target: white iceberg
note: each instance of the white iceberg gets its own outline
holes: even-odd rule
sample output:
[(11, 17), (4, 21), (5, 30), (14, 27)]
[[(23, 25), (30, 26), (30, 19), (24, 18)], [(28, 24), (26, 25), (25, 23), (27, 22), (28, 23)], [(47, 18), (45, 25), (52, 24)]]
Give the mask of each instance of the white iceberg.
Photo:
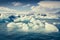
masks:
[(0, 19), (7, 19), (8, 17), (8, 15), (6, 14), (1, 14), (0, 17)]
[(33, 17), (29, 16), (23, 16), (25, 17), (21, 17), (14, 20), (14, 22), (25, 21), (27, 21), (31, 19)]
[(55, 26), (46, 22), (45, 25), (45, 32), (49, 33), (54, 32), (59, 32), (59, 29)]
[(31, 23), (27, 24), (23, 23), (10, 23), (7, 25), (8, 31), (9, 32), (17, 29), (17, 31), (18, 31), (22, 32), (20, 31), (25, 32), (33, 32), (40, 33), (38, 32), (42, 33), (40, 32), (46, 33), (59, 32), (59, 29), (55, 26), (51, 24), (47, 23), (46, 22), (44, 27), (44, 25), (40, 26), (35, 24), (35, 25)]
[(21, 23), (14, 23), (12, 22), (8, 24), (7, 25), (8, 32), (15, 30), (15, 32), (17, 28), (17, 31), (23, 31), (27, 32), (28, 30), (27, 24)]
[[(15, 20), (13, 20), (15, 21), (7, 24), (7, 29), (8, 27), (9, 32), (15, 30), (19, 31), (20, 32), (31, 32), (42, 33), (40, 32), (46, 33), (59, 32), (59, 29), (55, 26), (53, 24), (47, 23), (48, 22), (38, 20), (32, 17), (27, 16), (23, 16), (25, 17), (18, 18)], [(27, 23), (26, 23), (22, 21), (28, 21), (29, 20), (31, 21)], [(20, 21), (21, 21), (23, 22), (19, 22)]]
[(8, 22), (7, 29), (9, 31), (14, 31), (12, 30), (16, 28), (16, 24), (13, 22), (9, 23)]

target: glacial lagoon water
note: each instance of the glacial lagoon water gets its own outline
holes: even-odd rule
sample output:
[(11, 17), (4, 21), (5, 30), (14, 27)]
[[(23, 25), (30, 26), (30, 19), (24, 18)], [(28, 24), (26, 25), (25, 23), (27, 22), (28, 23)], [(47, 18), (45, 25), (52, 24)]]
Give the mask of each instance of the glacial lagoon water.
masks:
[[(10, 34), (7, 32), (7, 26), (5, 26), (9, 23), (5, 23), (4, 22), (0, 23), (0, 40), (60, 40), (60, 32), (59, 30), (59, 32), (51, 33), (47, 34), (41, 33), (37, 33), (27, 32), (29, 33), (23, 32), (17, 32)], [(55, 22), (60, 22), (59, 20), (53, 20), (55, 19), (51, 20), (47, 20), (47, 22), (53, 24)], [(60, 24), (55, 24), (56, 27), (60, 30), (60, 25)], [(14, 29), (14, 31), (15, 31), (15, 30)]]

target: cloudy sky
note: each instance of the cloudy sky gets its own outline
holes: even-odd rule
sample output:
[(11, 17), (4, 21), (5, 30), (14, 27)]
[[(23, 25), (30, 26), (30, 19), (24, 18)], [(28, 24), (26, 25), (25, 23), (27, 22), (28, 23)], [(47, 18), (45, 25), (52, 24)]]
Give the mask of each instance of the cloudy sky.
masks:
[[(15, 9), (19, 10), (30, 10), (29, 6), (30, 8), (32, 5), (36, 5), (40, 0), (0, 0), (0, 6), (2, 6)], [(26, 9), (26, 8), (27, 8), (28, 9)]]
[[(42, 12), (43, 10), (43, 13), (48, 12), (55, 12), (56, 10), (56, 12), (60, 11), (60, 1), (58, 0), (0, 0), (0, 12), (6, 11), (4, 12), (18, 12), (27, 11), (31, 11), (31, 10), (35, 12)], [(2, 11), (2, 10), (3, 10), (3, 11)]]

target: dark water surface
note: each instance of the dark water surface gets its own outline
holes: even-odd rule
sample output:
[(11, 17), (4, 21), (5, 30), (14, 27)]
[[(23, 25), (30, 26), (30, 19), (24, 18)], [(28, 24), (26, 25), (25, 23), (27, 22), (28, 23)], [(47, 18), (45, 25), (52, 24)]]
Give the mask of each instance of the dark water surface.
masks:
[(60, 40), (60, 33), (49, 34), (45, 34), (35, 33), (30, 33), (26, 34), (22, 33), (24, 34), (16, 33), (11, 35), (5, 34), (0, 34), (0, 40)]

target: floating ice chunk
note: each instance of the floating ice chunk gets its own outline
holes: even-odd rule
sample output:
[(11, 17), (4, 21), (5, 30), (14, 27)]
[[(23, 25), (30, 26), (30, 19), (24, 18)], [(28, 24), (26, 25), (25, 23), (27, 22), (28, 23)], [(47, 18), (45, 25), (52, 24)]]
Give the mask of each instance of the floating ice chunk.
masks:
[(14, 22), (24, 21), (28, 21), (32, 18), (28, 16), (23, 16), (25, 17), (21, 17), (14, 20)]
[(21, 18), (18, 18), (14, 20), (14, 22), (18, 22), (21, 21)]
[(37, 25), (35, 25), (31, 28), (35, 31), (39, 29), (39, 26)]
[(23, 23), (12, 23), (14, 22), (7, 24), (8, 30), (9, 31), (13, 31), (13, 29), (16, 30), (17, 28), (18, 31), (22, 31), (27, 32), (28, 31), (28, 27), (27, 24)]
[(59, 24), (60, 24), (60, 22), (53, 22), (54, 25)]
[(27, 32), (28, 31), (28, 27), (27, 24), (23, 23), (16, 23), (16, 24), (18, 28), (17, 30), (20, 31)]
[(57, 27), (51, 24), (47, 23), (45, 23), (45, 32), (49, 33), (54, 32), (58, 32), (59, 30)]
[(5, 14), (1, 14), (0, 19), (7, 19), (9, 15)]
[(33, 23), (28, 23), (28, 25), (27, 23), (28, 27), (32, 28), (34, 25)]
[(16, 23), (16, 24), (19, 30), (20, 29), (23, 27), (23, 23)]
[(30, 21), (31, 22), (37, 21), (32, 17)]
[(5, 21), (5, 23), (8, 23), (10, 21)]
[(58, 23), (54, 22), (53, 22), (54, 25)]
[(25, 32), (27, 32), (29, 30), (27, 24), (23, 24), (22, 30)]
[(12, 31), (15, 27), (16, 29), (16, 24), (12, 22), (8, 24), (7, 23), (7, 27), (8, 31)]
[(35, 17), (36, 18), (41, 19), (39, 18), (46, 19), (58, 19), (58, 16), (54, 15), (47, 14), (47, 16), (43, 16), (42, 14), (40, 15), (36, 15), (38, 14), (34, 15)]

